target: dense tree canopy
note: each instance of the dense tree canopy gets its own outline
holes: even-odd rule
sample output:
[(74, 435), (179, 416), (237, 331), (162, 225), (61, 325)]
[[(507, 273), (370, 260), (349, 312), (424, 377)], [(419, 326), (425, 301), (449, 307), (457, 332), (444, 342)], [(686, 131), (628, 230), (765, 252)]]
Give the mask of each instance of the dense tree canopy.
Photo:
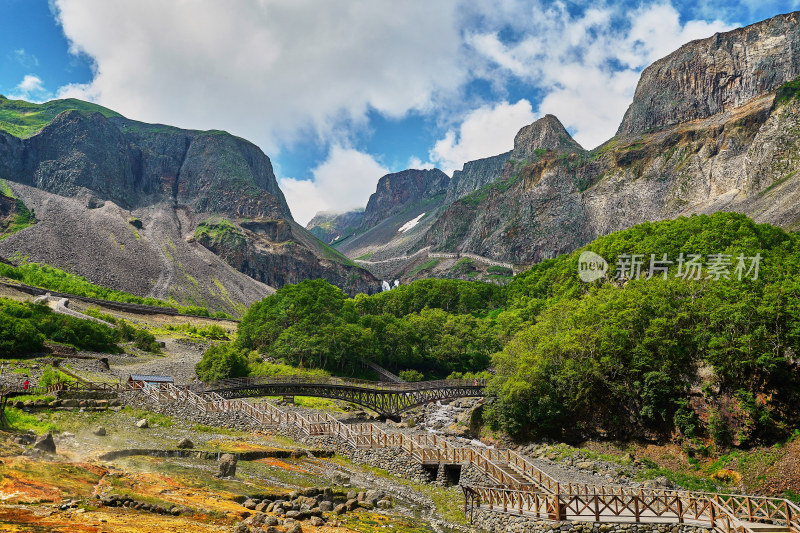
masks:
[[(800, 241), (796, 235), (768, 225), (760, 225), (740, 214), (719, 213), (640, 225), (598, 239), (582, 249), (538, 264), (505, 286), (450, 280), (423, 280), (373, 296), (360, 295), (352, 300), (322, 279), (283, 288), (251, 307), (241, 323), (235, 348), (241, 355), (251, 350), (289, 364), (347, 374), (357, 368), (363, 358), (409, 376), (431, 378), (493, 369), (486, 419), (493, 428), (518, 436), (668, 436), (677, 430), (687, 438), (707, 437), (740, 444), (784, 434), (800, 422), (800, 382), (797, 355), (800, 351)], [(579, 257), (589, 250), (609, 261), (607, 277), (588, 283), (578, 277)], [(647, 277), (651, 261), (662, 269)], [(640, 262), (639, 277), (632, 264)]]

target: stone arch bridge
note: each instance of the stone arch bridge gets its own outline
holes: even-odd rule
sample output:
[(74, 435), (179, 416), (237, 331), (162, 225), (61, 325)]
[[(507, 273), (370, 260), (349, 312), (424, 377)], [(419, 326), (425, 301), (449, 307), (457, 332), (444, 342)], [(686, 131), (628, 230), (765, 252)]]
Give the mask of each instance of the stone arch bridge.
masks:
[(309, 396), (345, 400), (373, 410), (385, 417), (396, 418), (403, 412), (415, 407), (440, 400), (468, 397), (484, 397), (485, 384), (483, 380), (446, 380), (400, 383), (379, 382), (333, 378), (269, 377), (250, 377), (248, 378), (235, 378), (196, 385), (190, 387), (196, 394), (215, 393), (226, 399), (266, 396)]

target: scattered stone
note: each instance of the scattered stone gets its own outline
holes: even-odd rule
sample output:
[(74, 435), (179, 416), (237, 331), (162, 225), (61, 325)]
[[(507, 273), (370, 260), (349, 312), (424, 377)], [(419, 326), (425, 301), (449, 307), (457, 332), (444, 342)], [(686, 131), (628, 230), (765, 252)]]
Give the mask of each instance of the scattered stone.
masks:
[(243, 505), (246, 509), (251, 510), (256, 510), (257, 505), (256, 501), (255, 501), (251, 499), (247, 499), (244, 503)]
[(141, 429), (148, 428), (149, 426), (147, 419), (142, 419), (136, 422), (136, 427)]
[(179, 449), (192, 449), (194, 446), (193, 442), (189, 439), (187, 438), (183, 438), (177, 445), (178, 450)]
[(378, 508), (383, 509), (388, 509), (392, 507), (392, 502), (389, 500), (382, 499), (384, 500), (379, 500), (377, 503)]
[(96, 436), (105, 436), (107, 433), (105, 427), (101, 426), (100, 426), (94, 430), (93, 433)]
[(55, 443), (53, 439), (52, 433), (48, 432), (47, 434), (37, 438), (33, 445), (34, 449), (43, 451), (49, 453), (56, 454), (56, 447)]
[(236, 457), (230, 454), (224, 454), (220, 457), (219, 464), (219, 471), (216, 477), (221, 478), (233, 478), (235, 477), (237, 461)]
[(325, 512), (329, 512), (333, 510), (333, 506), (332, 502), (324, 500), (319, 503), (319, 510), (324, 513)]
[(311, 525), (315, 527), (319, 527), (325, 524), (325, 520), (320, 517), (314, 516), (312, 516), (310, 520)]
[(287, 529), (287, 533), (302, 533), (302, 528), (299, 522), (296, 522)]

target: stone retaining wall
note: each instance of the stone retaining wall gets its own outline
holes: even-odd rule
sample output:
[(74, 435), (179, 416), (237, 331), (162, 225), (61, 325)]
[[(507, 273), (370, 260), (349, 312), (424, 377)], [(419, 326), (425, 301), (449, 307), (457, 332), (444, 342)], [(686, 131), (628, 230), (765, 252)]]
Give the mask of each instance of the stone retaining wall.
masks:
[(629, 523), (601, 523), (570, 521), (554, 521), (484, 509), (476, 509), (473, 516), (472, 525), (490, 533), (713, 533), (710, 529), (700, 526), (683, 524)]

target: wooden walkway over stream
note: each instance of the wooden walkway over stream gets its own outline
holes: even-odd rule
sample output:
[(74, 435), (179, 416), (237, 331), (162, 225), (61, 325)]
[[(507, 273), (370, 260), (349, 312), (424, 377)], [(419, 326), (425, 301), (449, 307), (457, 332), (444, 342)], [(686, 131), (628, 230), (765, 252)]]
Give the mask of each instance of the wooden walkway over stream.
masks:
[[(483, 477), (483, 484), (461, 484), (465, 499), (463, 511), (472, 518), (479, 510), (540, 519), (611, 523), (651, 523), (695, 525), (721, 533), (800, 533), (800, 507), (787, 499), (742, 495), (566, 483), (560, 482), (541, 469), (533, 460), (513, 451), (474, 446), (457, 446), (434, 434), (389, 432), (372, 423), (344, 424), (326, 412), (304, 413), (279, 407), (265, 400), (250, 402), (235, 396), (280, 395), (277, 391), (312, 391), (311, 385), (316, 383), (315, 394), (302, 394), (351, 400), (355, 392), (394, 395), (398, 398), (382, 405), (400, 409), (415, 402), (433, 401), (432, 397), (445, 398), (482, 395), (482, 384), (463, 381), (404, 383), (400, 384), (333, 380), (282, 380), (251, 378), (244, 380), (228, 380), (191, 387), (179, 387), (172, 384), (120, 384), (118, 390), (136, 390), (161, 403), (181, 402), (203, 413), (242, 413), (266, 427), (293, 426), (309, 437), (333, 436), (355, 449), (392, 448), (406, 452), (414, 461), (427, 466), (473, 468)], [(81, 384), (76, 386), (92, 391), (92, 385)], [(364, 395), (362, 402), (374, 401)], [(289, 389), (288, 382), (294, 382), (295, 388)], [(113, 388), (105, 385), (97, 387), (106, 390)]]

